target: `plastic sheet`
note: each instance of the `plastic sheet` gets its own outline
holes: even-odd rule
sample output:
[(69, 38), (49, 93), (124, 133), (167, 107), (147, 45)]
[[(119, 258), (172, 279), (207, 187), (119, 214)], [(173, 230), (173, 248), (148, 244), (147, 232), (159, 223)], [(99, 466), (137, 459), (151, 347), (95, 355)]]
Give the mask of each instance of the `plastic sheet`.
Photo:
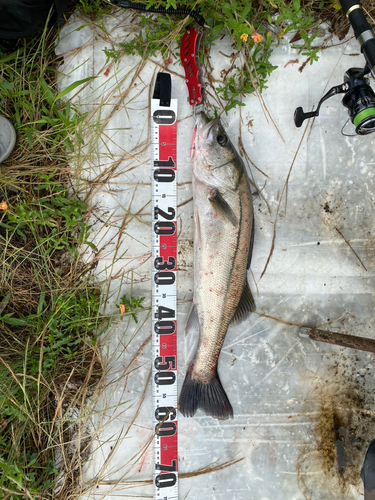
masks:
[[(229, 329), (219, 362), (219, 374), (234, 407), (234, 420), (218, 422), (198, 412), (192, 420), (179, 416), (179, 473), (193, 471), (217, 461), (243, 458), (235, 465), (215, 473), (180, 480), (180, 498), (251, 500), (362, 499), (363, 487), (359, 473), (368, 444), (375, 436), (373, 404), (373, 355), (318, 343), (298, 337), (299, 325), (314, 326), (330, 324), (324, 328), (373, 338), (374, 312), (374, 136), (346, 137), (340, 132), (348, 117), (338, 95), (322, 105), (320, 116), (298, 130), (293, 123), (293, 111), (298, 105), (309, 111), (331, 86), (342, 83), (345, 70), (365, 64), (354, 38), (340, 42), (333, 37), (332, 46), (320, 54), (319, 61), (298, 71), (305, 59), (284, 39), (270, 57), (278, 69), (272, 73), (261, 100), (255, 94), (243, 100), (246, 107), (238, 108), (223, 117), (223, 123), (235, 146), (240, 135), (251, 164), (247, 164), (254, 188), (255, 240), (250, 279), (258, 310), (243, 324)], [(97, 267), (101, 277), (112, 276), (110, 307), (116, 302), (116, 293), (128, 294), (131, 281), (134, 295), (146, 296), (145, 303), (150, 304), (151, 272), (149, 101), (155, 75), (164, 64), (162, 58), (140, 61), (139, 57), (122, 55), (117, 62), (106, 62), (105, 47), (110, 48), (135, 35), (139, 27), (132, 15), (120, 11), (96, 24), (75, 16), (63, 29), (56, 53), (64, 57), (62, 87), (89, 76), (97, 77), (67, 96), (89, 115), (90, 130), (85, 137), (87, 160), (82, 174), (92, 192), (94, 243), (108, 251)], [(125, 431), (137, 411), (152, 362), (149, 344), (142, 349), (133, 366), (135, 370), (103, 403), (107, 408), (130, 400), (133, 404), (106, 411), (100, 423), (111, 421), (100, 434), (101, 443), (86, 473), (87, 479), (101, 477), (89, 498), (152, 498), (152, 485), (140, 485), (127, 490), (125, 481), (151, 479), (152, 457), (151, 448), (132, 466), (127, 463), (151, 436), (151, 387), (127, 436)], [(193, 291), (193, 212), (189, 147), (194, 122), (181, 67), (177, 58), (166, 68), (172, 72), (172, 97), (179, 99), (178, 148), (178, 194), (179, 198), (178, 275), (178, 364), (180, 388), (198, 339), (184, 336), (184, 326)], [(221, 80), (220, 71), (229, 68), (230, 60), (220, 54), (232, 54), (231, 40), (224, 38), (211, 48), (212, 77)], [(150, 333), (150, 321), (146, 321), (114, 366), (113, 374), (119, 373)], [(125, 321), (114, 330), (108, 352), (115, 353), (135, 332)], [(92, 186), (89, 181), (101, 173), (101, 184)], [(105, 462), (117, 441), (118, 447), (109, 462)], [(350, 123), (346, 124), (345, 133), (355, 133)]]

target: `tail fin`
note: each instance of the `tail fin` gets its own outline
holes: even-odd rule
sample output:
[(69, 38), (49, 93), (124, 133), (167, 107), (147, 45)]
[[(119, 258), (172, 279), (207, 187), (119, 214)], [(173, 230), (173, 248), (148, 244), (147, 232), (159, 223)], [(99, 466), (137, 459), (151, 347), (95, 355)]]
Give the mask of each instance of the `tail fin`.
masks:
[(179, 408), (182, 414), (187, 417), (192, 417), (198, 408), (202, 409), (206, 414), (215, 418), (223, 420), (229, 418), (233, 418), (233, 410), (228, 398), (218, 376), (217, 371), (211, 383), (196, 382), (191, 377), (191, 367), (189, 367), (182, 388), (179, 401)]

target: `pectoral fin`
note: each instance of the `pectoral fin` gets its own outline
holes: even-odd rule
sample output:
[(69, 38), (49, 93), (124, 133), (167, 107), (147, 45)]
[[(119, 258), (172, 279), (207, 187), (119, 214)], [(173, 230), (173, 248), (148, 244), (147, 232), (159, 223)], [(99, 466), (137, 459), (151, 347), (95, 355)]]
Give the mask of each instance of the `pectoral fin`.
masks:
[(233, 226), (236, 226), (238, 219), (229, 205), (217, 189), (212, 189), (212, 190), (208, 198), (217, 214), (222, 217), (226, 218)]

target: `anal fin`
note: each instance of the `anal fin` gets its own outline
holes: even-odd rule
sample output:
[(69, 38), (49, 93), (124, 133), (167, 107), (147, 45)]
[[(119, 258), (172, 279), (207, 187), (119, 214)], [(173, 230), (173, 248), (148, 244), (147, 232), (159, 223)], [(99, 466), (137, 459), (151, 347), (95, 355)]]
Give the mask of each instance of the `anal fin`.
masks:
[(249, 287), (247, 280), (246, 280), (245, 284), (239, 303), (230, 323), (233, 324), (238, 324), (243, 320), (252, 312), (256, 310), (255, 302)]
[(195, 331), (199, 332), (200, 328), (199, 324), (199, 320), (196, 306), (194, 302), (193, 302), (189, 313), (185, 328), (185, 336), (193, 331)]

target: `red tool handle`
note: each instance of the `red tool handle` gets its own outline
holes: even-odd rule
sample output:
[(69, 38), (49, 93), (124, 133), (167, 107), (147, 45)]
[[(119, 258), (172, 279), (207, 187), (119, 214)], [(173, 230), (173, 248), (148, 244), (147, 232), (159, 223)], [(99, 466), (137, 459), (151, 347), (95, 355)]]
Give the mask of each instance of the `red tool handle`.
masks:
[(185, 32), (182, 38), (180, 48), (180, 55), (182, 64), (184, 68), (189, 95), (189, 101), (190, 105), (201, 104), (202, 102), (202, 85), (199, 79), (199, 68), (197, 62), (198, 47), (200, 38), (200, 34), (193, 28)]

